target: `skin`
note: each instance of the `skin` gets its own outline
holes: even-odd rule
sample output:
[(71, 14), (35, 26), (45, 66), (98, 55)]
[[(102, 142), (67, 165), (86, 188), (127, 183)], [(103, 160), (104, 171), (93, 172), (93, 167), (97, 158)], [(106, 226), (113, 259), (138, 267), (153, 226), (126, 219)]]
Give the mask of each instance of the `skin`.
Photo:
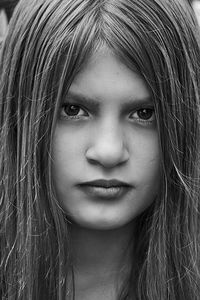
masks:
[(192, 6), (194, 10), (195, 14), (197, 18), (198, 23), (200, 26), (200, 1), (199, 0), (195, 0), (192, 2)]
[(4, 10), (0, 10), (0, 42), (2, 42), (6, 34), (8, 26), (8, 22), (6, 14)]
[[(68, 97), (64, 101), (61, 107), (54, 137), (53, 150), (53, 173), (58, 200), (62, 207), (72, 220), (84, 227), (99, 229), (112, 229), (123, 226), (133, 219), (152, 203), (156, 196), (158, 190), (160, 169), (160, 164), (158, 140), (155, 117), (151, 95), (144, 81), (139, 74), (130, 70), (122, 63), (108, 50), (104, 49), (93, 55), (85, 67), (75, 78), (69, 90)], [(118, 179), (131, 185), (131, 190), (123, 197), (115, 201), (96, 200), (82, 192), (76, 185), (84, 182), (104, 178), (102, 179)], [(147, 120), (140, 118), (137, 113), (145, 108), (150, 109), (152, 116)], [(66, 110), (70, 108), (68, 103), (76, 105), (77, 112), (74, 117), (66, 114)], [(77, 94), (82, 98), (90, 98), (92, 103), (76, 101)], [(98, 107), (93, 107), (93, 104), (98, 102)]]
[[(160, 173), (160, 157), (155, 117), (151, 95), (144, 81), (139, 74), (129, 69), (107, 49), (105, 48), (94, 53), (82, 70), (76, 76), (71, 86), (67, 97), (61, 105), (53, 142), (53, 177), (58, 200), (60, 205), (70, 220), (71, 242), (75, 280), (76, 300), (100, 300), (104, 299), (113, 300), (117, 299), (117, 286), (121, 284), (129, 271), (133, 257), (130, 258), (130, 249), (129, 244), (133, 245), (134, 219), (153, 202), (158, 192)], [(117, 199), (97, 199), (85, 193), (77, 187), (77, 184), (97, 179), (118, 179), (131, 185), (130, 191)], [(148, 118), (148, 120), (141, 119), (141, 115)], [(148, 108), (148, 114), (143, 110)], [(89, 104), (85, 99), (90, 99)]]

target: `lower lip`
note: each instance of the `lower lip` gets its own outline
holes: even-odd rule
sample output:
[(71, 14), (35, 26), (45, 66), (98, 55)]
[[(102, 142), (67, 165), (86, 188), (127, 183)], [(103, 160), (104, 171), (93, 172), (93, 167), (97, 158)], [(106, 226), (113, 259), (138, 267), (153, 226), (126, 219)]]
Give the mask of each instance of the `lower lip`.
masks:
[(93, 198), (99, 199), (102, 200), (111, 200), (118, 199), (124, 196), (130, 189), (130, 187), (126, 186), (122, 186), (110, 187), (108, 188), (96, 186), (83, 185), (79, 187), (82, 191)]

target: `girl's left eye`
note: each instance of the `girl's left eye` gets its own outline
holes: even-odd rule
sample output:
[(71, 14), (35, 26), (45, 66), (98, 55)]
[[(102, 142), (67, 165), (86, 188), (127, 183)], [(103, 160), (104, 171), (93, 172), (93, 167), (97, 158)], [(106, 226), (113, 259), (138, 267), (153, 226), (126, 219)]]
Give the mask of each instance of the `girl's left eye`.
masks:
[(151, 122), (155, 121), (155, 113), (153, 108), (143, 108), (141, 109), (140, 109), (131, 113), (129, 117), (134, 120), (144, 123), (153, 123)]
[(61, 108), (61, 117), (64, 117), (70, 119), (76, 119), (86, 116), (88, 116), (88, 113), (82, 108), (78, 105), (72, 104), (63, 104)]

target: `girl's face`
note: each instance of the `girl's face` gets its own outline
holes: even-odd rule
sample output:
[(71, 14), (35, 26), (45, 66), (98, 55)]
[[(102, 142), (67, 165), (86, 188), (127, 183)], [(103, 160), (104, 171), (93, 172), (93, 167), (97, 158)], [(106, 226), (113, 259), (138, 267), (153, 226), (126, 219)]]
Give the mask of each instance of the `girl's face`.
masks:
[(132, 220), (149, 206), (155, 198), (158, 192), (160, 172), (160, 160), (157, 129), (153, 101), (145, 82), (139, 74), (130, 70), (108, 50), (102, 49), (91, 57), (86, 65), (75, 78), (69, 90), (68, 95), (61, 105), (53, 142), (53, 178), (59, 203), (71, 220), (82, 226), (97, 229), (110, 229), (117, 228), (126, 224)]

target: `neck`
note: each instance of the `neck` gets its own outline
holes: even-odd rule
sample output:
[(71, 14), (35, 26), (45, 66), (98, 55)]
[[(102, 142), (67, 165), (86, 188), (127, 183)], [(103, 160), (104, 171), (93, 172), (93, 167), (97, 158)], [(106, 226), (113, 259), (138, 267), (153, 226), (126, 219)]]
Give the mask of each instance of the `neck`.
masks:
[(73, 258), (74, 269), (77, 276), (83, 274), (84, 278), (91, 277), (93, 281), (96, 279), (97, 281), (101, 277), (105, 278), (106, 281), (114, 277), (118, 274), (126, 273), (130, 267), (130, 261), (129, 257), (131, 240), (133, 236), (133, 229), (134, 227), (133, 222), (123, 227), (117, 229), (107, 230), (97, 230), (85, 228), (75, 224), (71, 225), (71, 238)]

